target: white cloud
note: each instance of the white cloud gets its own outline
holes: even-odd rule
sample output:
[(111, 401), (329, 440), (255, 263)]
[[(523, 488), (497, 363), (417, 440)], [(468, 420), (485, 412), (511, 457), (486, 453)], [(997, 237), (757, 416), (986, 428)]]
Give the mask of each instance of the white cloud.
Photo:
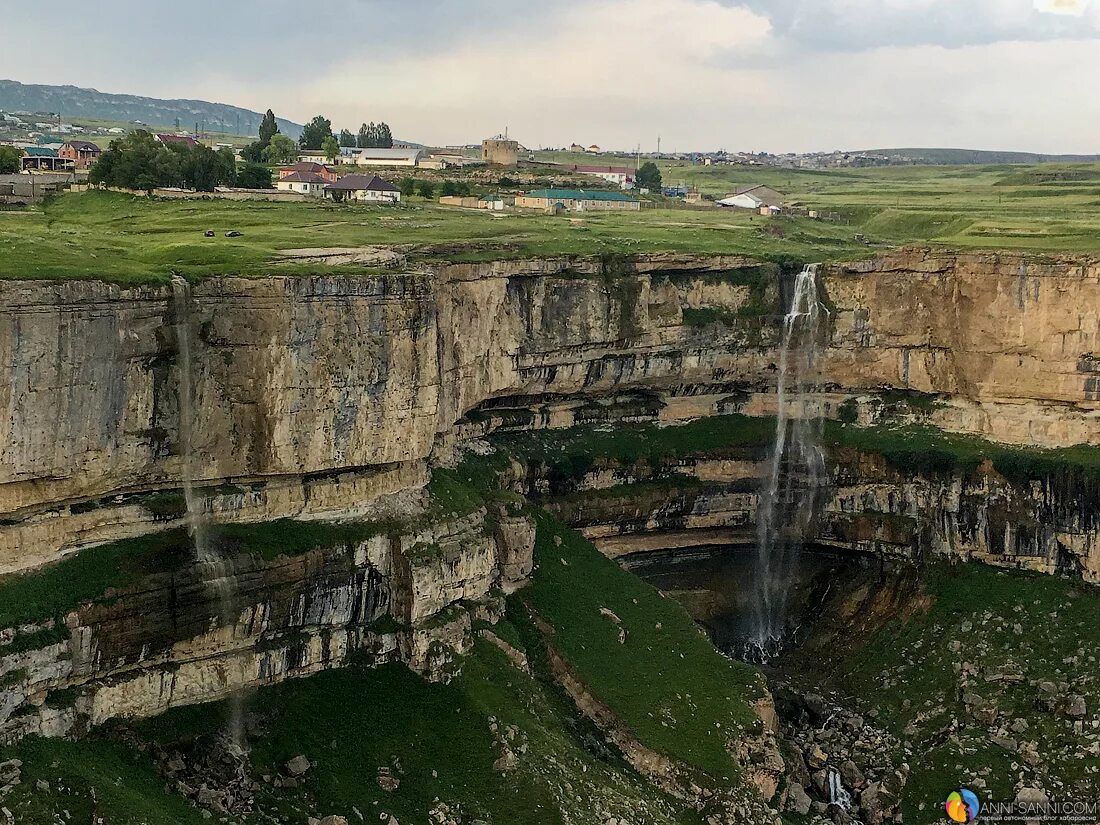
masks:
[[(11, 38), (0, 51), (0, 76), (29, 82), (72, 83), (118, 92), (230, 102), (300, 121), (325, 112), (338, 128), (384, 118), (399, 137), (433, 143), (474, 141), (506, 128), (530, 146), (593, 142), (612, 147), (654, 147), (659, 133), (668, 149), (706, 148), (796, 150), (916, 145), (1093, 152), (1100, 123), (1100, 98), (1087, 93), (1090, 80), (1100, 75), (1100, 0), (578, 0), (403, 0), (332, 0), (321, 17), (301, 13), (301, 0), (191, 0), (185, 4), (151, 4), (146, 0), (100, 0), (100, 14), (52, 33), (50, 50), (29, 39)], [(79, 8), (75, 0), (53, 0), (58, 14)], [(233, 38), (211, 36), (211, 19)], [(80, 54), (79, 67), (64, 55)]]
[(1100, 37), (1100, 21), (1097, 14), (1089, 14), (1087, 0), (724, 0), (730, 4), (749, 8), (767, 17), (780, 35), (800, 44), (821, 50), (852, 51), (888, 46), (918, 45), (922, 44), (957, 47), (1007, 41), (1038, 41)]
[(1078, 16), (1083, 16), (1089, 5), (1088, 0), (1035, 0), (1035, 8), (1039, 11), (1045, 13)]

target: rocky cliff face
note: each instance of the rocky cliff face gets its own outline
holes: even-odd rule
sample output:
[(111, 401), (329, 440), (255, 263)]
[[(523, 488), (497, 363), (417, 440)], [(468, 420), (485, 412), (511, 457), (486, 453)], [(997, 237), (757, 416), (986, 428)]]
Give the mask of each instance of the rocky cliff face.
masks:
[[(9, 412), (0, 421), (0, 574), (34, 567), (80, 547), (174, 526), (179, 515), (154, 494), (177, 491), (180, 477), (177, 323), (188, 324), (195, 342), (195, 476), (220, 520), (258, 521), (284, 516), (331, 517), (364, 512), (378, 496), (424, 483), (424, 459), (464, 429), (463, 416), (492, 414), (496, 404), (526, 407), (532, 424), (555, 426), (599, 418), (602, 401), (631, 395), (641, 415), (673, 419), (736, 409), (767, 413), (772, 402), (777, 311), (784, 278), (778, 267), (742, 259), (655, 256), (642, 259), (557, 259), (440, 266), (435, 272), (356, 277), (211, 279), (196, 286), (191, 306), (176, 306), (168, 289), (124, 288), (97, 282), (0, 282), (0, 407)], [(934, 394), (940, 402), (927, 416), (943, 428), (1043, 446), (1100, 442), (1100, 264), (1064, 258), (1037, 263), (1015, 255), (952, 254), (916, 250), (824, 269), (823, 287), (835, 315), (826, 365), (831, 415), (848, 396), (861, 399), (860, 416), (873, 416), (875, 392), (889, 386)]]
[(498, 594), (516, 589), (531, 572), (535, 525), (523, 517), (480, 509), (461, 516), (419, 517), (402, 524), (380, 524), (375, 535), (299, 554), (268, 559), (245, 553), (230, 556), (233, 579), (230, 614), (225, 616), (205, 565), (192, 563), (185, 536), (181, 548), (165, 547), (153, 562), (152, 569), (129, 586), (111, 590), (56, 617), (0, 630), (0, 743), (30, 734), (63, 735), (116, 718), (144, 718), (177, 706), (209, 701), (341, 665), (352, 654), (378, 662), (401, 660), (431, 679), (446, 679), (452, 660), (472, 644), (472, 619), (493, 617), (500, 609)]
[(901, 251), (863, 262), (828, 267), (824, 276), (829, 299), (836, 308), (835, 327), (824, 370), (828, 379), (848, 390), (889, 386), (942, 395), (946, 403), (931, 419), (945, 429), (984, 435), (994, 440), (1045, 447), (1100, 443), (1100, 270), (1098, 261), (1072, 258), (1035, 259), (1020, 255), (985, 253), (950, 254), (928, 251)]
[[(941, 557), (975, 560), (999, 566), (1067, 575), (1100, 585), (1100, 511), (1096, 506), (1096, 480), (1053, 475), (1042, 481), (1010, 481), (987, 463), (974, 470), (937, 473), (898, 470), (878, 454), (847, 448), (833, 448), (828, 455), (828, 487), (823, 490), (811, 536), (813, 543), (889, 558), (920, 561)], [(763, 450), (745, 449), (741, 458), (691, 459), (656, 468), (645, 466), (643, 478), (636, 467), (596, 469), (562, 487), (545, 499), (546, 505), (596, 543), (606, 555), (615, 557), (642, 551), (729, 543), (754, 544), (758, 486), (767, 471)], [(540, 498), (551, 493), (544, 466), (532, 465), (517, 486)]]

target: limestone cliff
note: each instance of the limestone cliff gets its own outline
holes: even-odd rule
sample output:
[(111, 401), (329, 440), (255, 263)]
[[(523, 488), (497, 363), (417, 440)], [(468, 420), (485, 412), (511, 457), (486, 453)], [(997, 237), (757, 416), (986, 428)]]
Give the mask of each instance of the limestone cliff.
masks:
[[(188, 324), (195, 340), (196, 474), (218, 519), (246, 521), (362, 514), (376, 497), (423, 484), (425, 458), (464, 429), (463, 417), (492, 414), (497, 404), (528, 408), (534, 426), (598, 420), (603, 400), (629, 394), (639, 415), (673, 419), (733, 410), (770, 411), (777, 318), (784, 278), (778, 266), (741, 259), (667, 255), (640, 258), (560, 259), (441, 265), (433, 271), (386, 275), (207, 279), (194, 287), (192, 306), (176, 306), (168, 289), (120, 287), (99, 282), (0, 281), (0, 407), (8, 412), (0, 421), (0, 573), (32, 568), (82, 546), (173, 527), (179, 519), (155, 494), (176, 491), (180, 481), (177, 323)], [(938, 398), (928, 417), (942, 428), (1044, 446), (1100, 442), (1100, 264), (1066, 257), (1038, 262), (1020, 256), (911, 250), (824, 269), (823, 287), (833, 312), (831, 344), (826, 359), (830, 415), (851, 395), (865, 403), (882, 387), (911, 388)]]

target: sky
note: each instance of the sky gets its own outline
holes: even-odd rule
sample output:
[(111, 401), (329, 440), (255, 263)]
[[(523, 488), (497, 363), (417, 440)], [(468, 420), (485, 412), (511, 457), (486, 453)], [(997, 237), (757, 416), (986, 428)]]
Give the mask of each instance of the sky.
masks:
[[(147, 0), (97, 0), (92, 14), (84, 1), (52, 0), (51, 13), (64, 19), (69, 11), (80, 25), (53, 27), (48, 39), (3, 37), (0, 77), (30, 83), (71, 84), (105, 91), (231, 103), (303, 122), (321, 112), (338, 128), (384, 119), (399, 138), (437, 145), (475, 142), (504, 130), (530, 148), (581, 143), (620, 148), (679, 150), (797, 151), (938, 146), (1049, 152), (1100, 153), (1100, 0), (408, 0), (331, 0), (317, 5), (296, 0), (205, 0), (166, 4)], [(18, 0), (0, 0), (0, 20), (13, 20)]]

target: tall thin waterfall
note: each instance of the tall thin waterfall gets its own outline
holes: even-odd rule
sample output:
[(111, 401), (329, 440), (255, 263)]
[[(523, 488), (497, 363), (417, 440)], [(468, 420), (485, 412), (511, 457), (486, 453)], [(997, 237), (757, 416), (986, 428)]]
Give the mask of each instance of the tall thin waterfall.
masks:
[(770, 457), (770, 472), (760, 493), (757, 517), (757, 562), (752, 620), (747, 648), (747, 657), (763, 662), (779, 652), (787, 632), (787, 596), (802, 547), (808, 535), (815, 509), (816, 498), (824, 480), (825, 466), (821, 446), (822, 412), (814, 394), (818, 387), (818, 357), (823, 347), (828, 312), (818, 297), (817, 264), (808, 265), (796, 277), (790, 308), (784, 319), (778, 371), (776, 436)]
[[(218, 602), (220, 624), (232, 633), (236, 617), (234, 610), (235, 572), (230, 561), (219, 552), (211, 541), (205, 498), (195, 489), (194, 404), (191, 326), (191, 286), (184, 278), (174, 277), (172, 283), (179, 376), (179, 428), (181, 459), (181, 478), (187, 513), (188, 532), (195, 551), (196, 562), (202, 571), (206, 586)], [(234, 691), (230, 698), (229, 735), (233, 744), (243, 747), (243, 701), (239, 692)]]

